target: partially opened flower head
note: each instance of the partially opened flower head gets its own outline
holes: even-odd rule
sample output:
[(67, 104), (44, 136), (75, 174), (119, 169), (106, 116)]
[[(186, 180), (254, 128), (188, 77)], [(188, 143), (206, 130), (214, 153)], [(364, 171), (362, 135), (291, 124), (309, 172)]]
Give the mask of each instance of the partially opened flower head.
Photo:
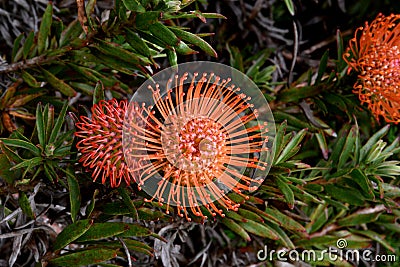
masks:
[(365, 103), (378, 120), (381, 116), (387, 122), (398, 124), (400, 121), (400, 22), (400, 15), (395, 15), (385, 16), (381, 14), (370, 24), (366, 23), (365, 26), (357, 29), (354, 38), (350, 40), (349, 47), (344, 55), (345, 60), (349, 66), (349, 70), (355, 69), (359, 74), (359, 80), (354, 86), (354, 92), (357, 93), (362, 103)]
[[(260, 111), (255, 108), (251, 97), (232, 83), (230, 78), (222, 78), (212, 72), (183, 72), (174, 74), (169, 69), (170, 77), (165, 79), (164, 83), (148, 82), (138, 96), (134, 97), (128, 111), (133, 119), (127, 119), (123, 139), (125, 155), (128, 165), (140, 164), (141, 168), (138, 176), (139, 184), (151, 197), (148, 201), (157, 200), (160, 204), (167, 203), (167, 210), (170, 205), (177, 206), (179, 215), (189, 220), (188, 211), (197, 216), (206, 217), (203, 212), (224, 216), (223, 210), (237, 210), (239, 206), (226, 195), (231, 191), (241, 194), (245, 191), (253, 191), (262, 183), (270, 167), (268, 161), (271, 154), (267, 147), (269, 134), (266, 120), (262, 121), (257, 120)], [(266, 103), (262, 93), (257, 91), (255, 103)], [(270, 114), (269, 107), (262, 106), (264, 114)], [(144, 101), (151, 98), (151, 101)]]
[(107, 101), (103, 100), (93, 106), (91, 110), (92, 114), (91, 118), (82, 115), (76, 125), (79, 130), (74, 134), (81, 139), (77, 144), (77, 148), (81, 155), (79, 161), (92, 172), (93, 181), (100, 179), (104, 185), (108, 180), (112, 187), (118, 187), (123, 179), (128, 186), (133, 180), (132, 172), (129, 172), (127, 164), (125, 162), (122, 147), (122, 133), (123, 123), (128, 104), (126, 100), (119, 101), (115, 99)]

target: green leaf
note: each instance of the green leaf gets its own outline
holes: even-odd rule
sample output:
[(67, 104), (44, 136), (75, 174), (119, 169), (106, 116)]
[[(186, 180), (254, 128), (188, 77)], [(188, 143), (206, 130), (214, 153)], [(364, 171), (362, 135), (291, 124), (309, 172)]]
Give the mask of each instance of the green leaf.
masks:
[(271, 216), (278, 222), (279, 222), (280, 226), (284, 228), (295, 232), (303, 236), (306, 236), (306, 229), (302, 225), (292, 218), (286, 215), (275, 209), (270, 208), (266, 207), (268, 208), (265, 208), (265, 213), (269, 214)]
[(176, 50), (166, 50), (166, 52), (168, 59), (169, 62), (172, 67), (176, 67), (178, 64), (177, 59), (178, 61), (177, 56), (177, 55), (175, 51)]
[(326, 184), (328, 185), (325, 185), (325, 190), (329, 195), (338, 200), (342, 202), (348, 203), (352, 205), (362, 206), (364, 203), (364, 199), (360, 192), (351, 188), (348, 188), (337, 185), (330, 184)]
[(80, 208), (81, 201), (81, 197), (79, 184), (74, 174), (74, 170), (70, 167), (66, 171), (69, 190), (69, 194), (71, 207), (71, 217), (73, 222), (75, 222)]
[(103, 83), (99, 80), (96, 84), (96, 85), (94, 89), (93, 100), (93, 104), (96, 104), (100, 102), (100, 101), (105, 99), (104, 88), (104, 87)]
[(314, 86), (305, 86), (298, 88), (299, 87), (294, 87), (283, 90), (278, 94), (278, 99), (283, 102), (287, 103), (288, 102), (297, 102), (302, 99), (310, 97), (315, 96), (321, 93), (326, 87), (322, 86), (318, 86), (312, 85)]
[(139, 1), (135, 0), (122, 0), (123, 3), (127, 10), (135, 11), (140, 12), (144, 12), (146, 11), (144, 7), (141, 5)]
[(52, 87), (58, 90), (63, 94), (66, 96), (71, 97), (76, 95), (76, 91), (69, 85), (62, 80), (59, 79), (54, 75), (50, 72), (42, 68), (41, 70), (44, 75), (45, 78), (49, 83)]
[(236, 234), (243, 238), (246, 241), (251, 241), (251, 239), (249, 235), (244, 229), (243, 227), (242, 227), (237, 223), (231, 219), (229, 218), (223, 217), (219, 220), (221, 220), (221, 222)]
[(344, 165), (350, 156), (352, 152), (356, 142), (357, 135), (357, 131), (356, 126), (353, 126), (350, 130), (346, 138), (346, 140), (343, 146), (343, 149), (340, 155), (338, 160), (337, 169), (341, 169)]
[(318, 85), (320, 83), (323, 76), (325, 72), (327, 65), (329, 57), (329, 50), (326, 50), (322, 57), (320, 61), (320, 63), (316, 80), (315, 81), (315, 85)]
[(292, 0), (284, 0), (284, 1), (289, 12), (293, 17), (295, 14), (294, 5)]
[(33, 31), (31, 31), (28, 35), (23, 46), (23, 58), (26, 59), (27, 59), (28, 56), (30, 51), (31, 51), (32, 45), (33, 47), (34, 39), (35, 35)]
[(246, 222), (239, 222), (238, 224), (244, 229), (248, 232), (262, 237), (274, 240), (278, 240), (280, 238), (279, 237), (272, 228), (271, 228), (265, 224), (262, 224), (249, 220)]
[(38, 36), (38, 53), (39, 55), (43, 53), (46, 49), (46, 47), (50, 33), (52, 21), (53, 10), (53, 6), (51, 2), (50, 1), (42, 17), (42, 21), (40, 25)]
[(67, 226), (57, 237), (56, 241), (54, 243), (53, 248), (54, 250), (58, 250), (63, 248), (69, 244), (74, 241), (86, 232), (91, 226), (93, 222), (92, 220), (81, 220)]
[(282, 151), (278, 157), (275, 161), (275, 164), (280, 164), (278, 163), (284, 162), (288, 159), (296, 154), (300, 147), (300, 144), (307, 132), (307, 129), (303, 129), (297, 133), (289, 142)]
[(353, 178), (353, 182), (354, 180), (368, 196), (370, 196), (371, 199), (374, 199), (373, 189), (369, 180), (366, 175), (362, 171), (358, 169), (354, 169), (350, 174), (351, 178)]
[(139, 220), (138, 213), (136, 208), (130, 197), (128, 190), (126, 187), (120, 186), (122, 187), (118, 187), (118, 191), (120, 194), (122, 198), (124, 203), (128, 208), (131, 214), (133, 219), (137, 221)]
[(39, 141), (40, 146), (41, 144), (42, 149), (44, 149), (46, 145), (45, 139), (45, 128), (44, 123), (45, 125), (43, 114), (43, 108), (41, 104), (40, 103), (37, 105), (36, 112), (36, 128)]
[(23, 148), (30, 151), (36, 156), (40, 156), (41, 152), (41, 150), (37, 147), (31, 143), (23, 140), (16, 139), (0, 138), (0, 141), (4, 143), (5, 145), (10, 146)]
[(60, 113), (55, 123), (50, 135), (48, 142), (50, 145), (50, 143), (54, 143), (56, 141), (58, 134), (59, 136), (60, 131), (65, 119), (66, 113), (68, 107), (68, 103), (69, 102), (65, 101), (62, 108)]
[(77, 239), (74, 241), (79, 242), (83, 242), (95, 240), (103, 239), (111, 237), (116, 236), (126, 231), (129, 227), (128, 225), (124, 223), (114, 222), (107, 222), (103, 223), (95, 223), (91, 226), (89, 230), (87, 231)]
[(293, 209), (294, 207), (294, 196), (293, 192), (288, 185), (286, 180), (279, 176), (280, 175), (276, 176), (276, 180), (275, 180), (279, 189), (283, 194), (286, 201), (289, 207), (289, 208)]
[(33, 76), (28, 72), (23, 70), (21, 73), (21, 76), (24, 81), (25, 82), (31, 87), (35, 88), (39, 88), (41, 85), (41, 83), (36, 80), (34, 76)]
[(386, 135), (389, 130), (390, 126), (390, 124), (388, 124), (377, 132), (372, 136), (371, 136), (367, 142), (361, 149), (360, 154), (360, 158), (361, 162), (363, 162), (370, 151), (375, 144), (385, 135)]
[(376, 221), (380, 215), (380, 213), (368, 213), (364, 214), (351, 214), (348, 216), (337, 221), (338, 225), (341, 226), (354, 226)]
[(160, 22), (157, 21), (149, 25), (149, 30), (153, 36), (154, 36), (160, 40), (168, 46), (175, 47), (179, 44), (180, 41), (173, 31), (166, 26)]
[(62, 47), (69, 44), (70, 42), (76, 38), (80, 37), (79, 36), (82, 32), (82, 28), (78, 20), (77, 19), (73, 21), (62, 31), (59, 42), (60, 43), (60, 47)]
[(95, 206), (96, 201), (96, 197), (99, 193), (99, 190), (97, 189), (96, 188), (93, 194), (92, 198), (86, 209), (86, 213), (88, 218), (90, 218)]
[(24, 213), (25, 214), (30, 218), (33, 219), (36, 217), (32, 209), (31, 203), (30, 202), (27, 196), (24, 192), (19, 192), (19, 200), (18, 198), (19, 205)]
[[(11, 57), (12, 61), (12, 63), (14, 63), (20, 59), (18, 58), (17, 57), (21, 41), (24, 36), (24, 33), (21, 33), (14, 41)], [(22, 55), (21, 53), (20, 55)]]
[(389, 250), (394, 253), (395, 251), (395, 250), (388, 242), (384, 240), (384, 237), (383, 237), (375, 232), (374, 232), (370, 230), (359, 230), (351, 229), (349, 230), (353, 233), (356, 233), (360, 235), (366, 236), (377, 242), (378, 242), (383, 245), (383, 246)]
[(149, 58), (151, 55), (150, 50), (146, 43), (144, 42), (142, 38), (141, 38), (134, 32), (128, 29), (126, 29), (126, 39), (132, 48), (140, 54), (144, 56)]
[(139, 237), (150, 236), (154, 234), (147, 228), (137, 224), (125, 224), (125, 231), (117, 236), (124, 237), (128, 237), (137, 236)]
[(88, 249), (76, 252), (69, 253), (67, 254), (63, 254), (56, 258), (50, 259), (50, 263), (55, 266), (87, 266), (93, 264), (97, 264), (104, 261), (109, 260), (117, 256), (117, 249), (95, 248), (92, 249)]
[(198, 36), (189, 32), (182, 30), (178, 28), (171, 27), (170, 30), (174, 33), (175, 33), (177, 37), (181, 39), (198, 47), (208, 54), (214, 57), (218, 57), (216, 52), (212, 47), (212, 46)]
[(33, 157), (35, 158), (27, 159), (12, 167), (11, 170), (14, 170), (22, 168), (28, 167), (28, 170), (42, 163), (42, 158), (40, 157)]

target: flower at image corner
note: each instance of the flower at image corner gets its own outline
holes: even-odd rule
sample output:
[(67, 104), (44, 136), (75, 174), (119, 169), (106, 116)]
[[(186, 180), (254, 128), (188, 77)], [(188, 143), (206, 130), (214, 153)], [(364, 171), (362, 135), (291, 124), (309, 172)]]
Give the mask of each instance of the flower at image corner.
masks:
[[(140, 106), (136, 103), (129, 106), (128, 113), (135, 114), (132, 117), (141, 119), (126, 122), (129, 126), (124, 143), (125, 155), (129, 166), (132, 162), (139, 162), (140, 170), (138, 177), (139, 189), (149, 184), (153, 188), (151, 193), (145, 189), (152, 197), (146, 201), (158, 200), (160, 205), (167, 204), (167, 214), (170, 205), (177, 206), (178, 215), (190, 221), (188, 212), (205, 219), (204, 211), (214, 216), (225, 216), (222, 209), (237, 211), (240, 204), (230, 199), (227, 193), (233, 191), (247, 198), (241, 191), (255, 190), (266, 176), (256, 179), (240, 169), (265, 171), (267, 163), (260, 159), (260, 155), (269, 149), (264, 145), (268, 142), (266, 122), (250, 126), (246, 126), (257, 119), (259, 112), (246, 102), (251, 99), (230, 83), (230, 79), (221, 79), (212, 73), (193, 74), (191, 80), (187, 73), (169, 80), (166, 85), (149, 86), (146, 90), (151, 90), (155, 106)], [(166, 94), (162, 94), (159, 86), (166, 86)]]
[(127, 106), (127, 100), (119, 101), (115, 99), (108, 100), (110, 101), (101, 100), (98, 104), (94, 104), (91, 110), (92, 114), (91, 118), (82, 115), (76, 125), (77, 130), (74, 135), (80, 139), (76, 146), (81, 155), (79, 161), (85, 167), (92, 171), (92, 176), (94, 182), (100, 179), (104, 185), (108, 179), (111, 187), (119, 187), (123, 179), (128, 186), (134, 179), (125, 162), (122, 147), (122, 133), (123, 123)]
[(344, 60), (349, 64), (349, 71), (354, 70), (358, 72), (358, 80), (354, 86), (354, 93), (358, 94), (360, 100), (362, 104), (366, 104), (377, 119), (381, 117), (388, 123), (400, 123), (400, 15), (394, 15), (386, 16), (379, 14), (375, 20), (370, 23), (366, 22), (364, 27), (357, 28), (354, 38), (350, 40), (348, 49), (344, 55)]

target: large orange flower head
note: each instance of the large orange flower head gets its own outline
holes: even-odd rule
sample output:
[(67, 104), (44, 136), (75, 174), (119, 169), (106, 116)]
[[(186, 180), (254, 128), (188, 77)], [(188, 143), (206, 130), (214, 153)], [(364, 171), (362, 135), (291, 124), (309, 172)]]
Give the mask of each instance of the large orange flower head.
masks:
[(387, 123), (400, 123), (400, 22), (400, 15), (394, 15), (386, 16), (379, 14), (375, 20), (370, 24), (366, 23), (365, 26), (357, 29), (354, 38), (350, 40), (348, 49), (344, 55), (345, 60), (349, 66), (349, 70), (354, 69), (359, 73), (359, 80), (354, 86), (354, 92), (358, 94), (362, 103), (365, 103), (377, 119), (383, 117)]
[[(123, 138), (125, 157), (129, 166), (140, 165), (138, 180), (139, 187), (144, 189), (151, 197), (148, 201), (156, 200), (161, 204), (166, 203), (168, 209), (170, 205), (177, 206), (178, 215), (189, 220), (188, 211), (197, 216), (205, 218), (204, 212), (224, 216), (223, 209), (236, 211), (240, 205), (230, 199), (226, 193), (232, 191), (242, 195), (242, 191), (253, 191), (262, 183), (269, 169), (272, 155), (270, 135), (274, 132), (272, 115), (263, 95), (245, 75), (221, 64), (202, 62), (179, 64), (179, 71), (168, 69), (146, 82), (135, 95), (128, 109)], [(234, 79), (238, 80), (240, 87), (232, 83)], [(227, 70), (232, 77), (232, 81), (226, 74)]]
[(108, 101), (102, 100), (97, 104), (93, 105), (91, 118), (82, 115), (76, 125), (79, 130), (74, 134), (81, 139), (76, 145), (78, 150), (81, 154), (79, 161), (86, 167), (92, 171), (92, 177), (95, 182), (99, 177), (104, 185), (108, 179), (111, 187), (118, 187), (123, 179), (128, 186), (133, 180), (133, 175), (129, 172), (127, 164), (125, 162), (122, 147), (122, 131), (125, 114), (128, 104), (126, 100), (119, 101), (113, 99)]

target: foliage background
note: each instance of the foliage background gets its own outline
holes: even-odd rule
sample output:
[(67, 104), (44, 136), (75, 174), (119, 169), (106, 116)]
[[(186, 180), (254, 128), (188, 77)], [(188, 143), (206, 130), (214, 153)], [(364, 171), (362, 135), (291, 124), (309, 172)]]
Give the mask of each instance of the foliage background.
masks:
[[(351, 91), (357, 78), (355, 74), (347, 75), (346, 65), (341, 56), (355, 29), (367, 21), (372, 21), (380, 11), (385, 14), (400, 12), (400, 4), (393, 1), (169, 1), (86, 1), (86, 25), (88, 33), (84, 34), (77, 18), (79, 12), (75, 1), (35, 1), (21, 0), (17, 1), (0, 1), (0, 49), (1, 53), (0, 78), (1, 145), (0, 165), (0, 266), (64, 265), (141, 266), (245, 266), (249, 265), (274, 266), (279, 262), (259, 262), (255, 254), (266, 245), (272, 249), (312, 249), (319, 251), (336, 245), (337, 238), (345, 238), (350, 249), (370, 248), (378, 253), (399, 255), (399, 173), (398, 126), (376, 121)], [(92, 105), (103, 98), (129, 99), (133, 92), (150, 74), (173, 64), (207, 59), (236, 67), (254, 80), (270, 102), (278, 127), (275, 163), (263, 186), (244, 203), (238, 213), (230, 213), (224, 218), (215, 217), (205, 223), (183, 221), (174, 214), (166, 215), (162, 207), (142, 202), (145, 195), (134, 187), (113, 189), (91, 181), (90, 175), (77, 162), (77, 152), (74, 145), (74, 114), (88, 114)], [(326, 258), (320, 262), (291, 263), (296, 266), (318, 265), (353, 266), (354, 262), (336, 261)], [(359, 266), (377, 266), (376, 262), (360, 262)], [(243, 197), (232, 194), (230, 198), (244, 202)]]

